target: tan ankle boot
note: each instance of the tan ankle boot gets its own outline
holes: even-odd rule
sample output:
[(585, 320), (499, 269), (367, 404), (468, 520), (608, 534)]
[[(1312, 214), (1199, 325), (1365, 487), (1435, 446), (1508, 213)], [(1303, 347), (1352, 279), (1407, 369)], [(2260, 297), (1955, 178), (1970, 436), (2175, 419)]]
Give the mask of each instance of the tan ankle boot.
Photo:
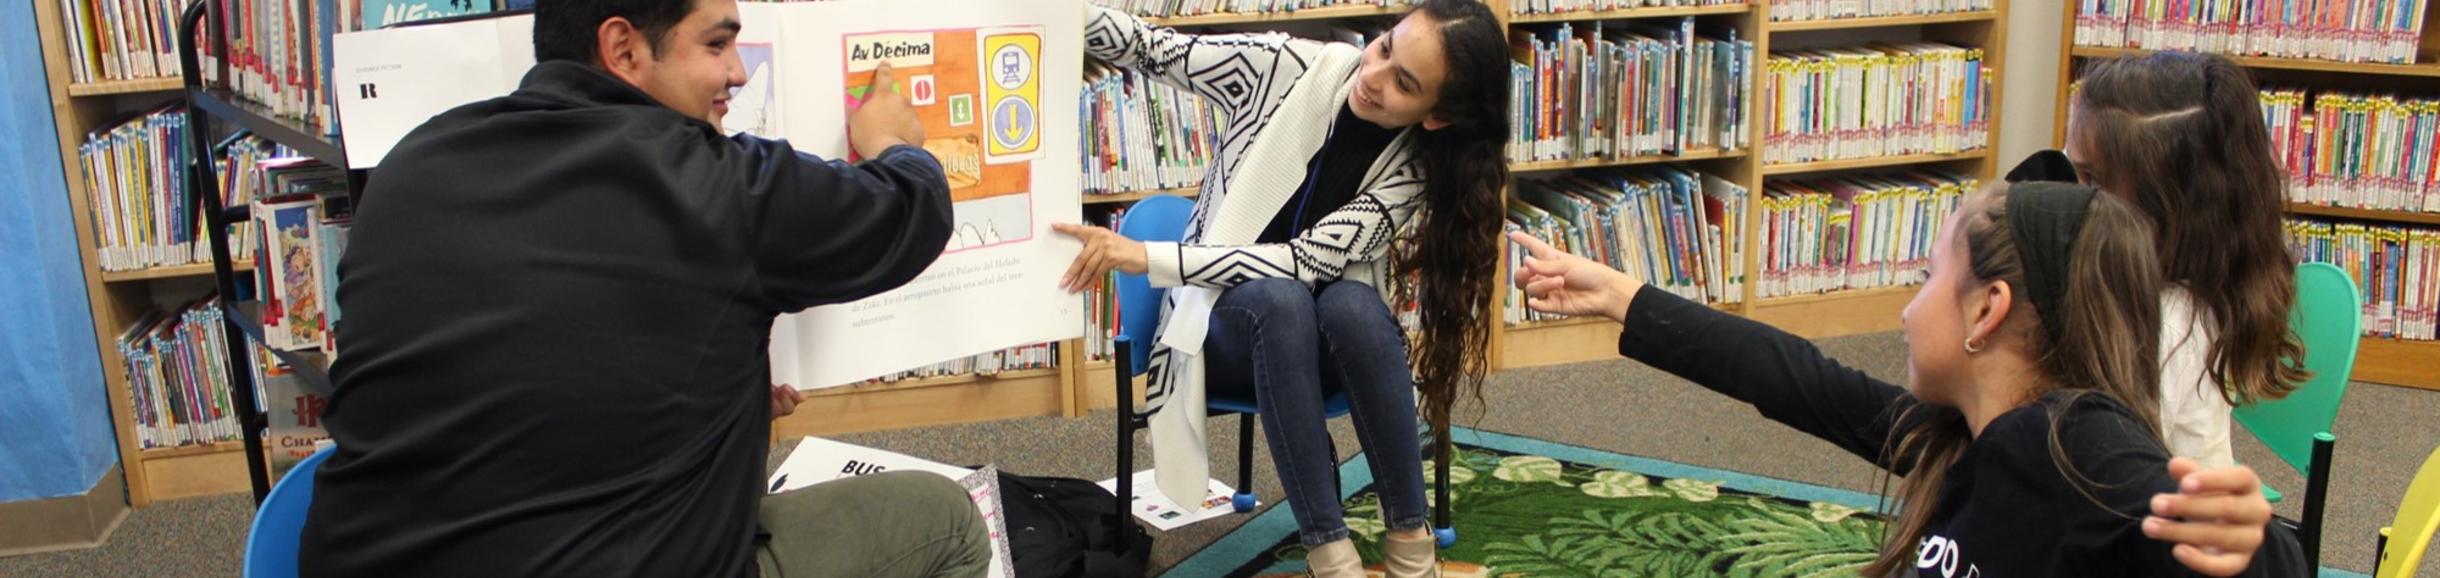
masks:
[(1362, 565), (1362, 559), (1351, 539), (1343, 538), (1336, 541), (1310, 548), (1307, 558), (1308, 573), (1315, 578), (1366, 578), (1367, 574)]
[(1402, 539), (1393, 534), (1385, 537), (1384, 554), (1387, 578), (1439, 578), (1439, 567), (1437, 556), (1437, 537), (1428, 533), (1416, 539)]

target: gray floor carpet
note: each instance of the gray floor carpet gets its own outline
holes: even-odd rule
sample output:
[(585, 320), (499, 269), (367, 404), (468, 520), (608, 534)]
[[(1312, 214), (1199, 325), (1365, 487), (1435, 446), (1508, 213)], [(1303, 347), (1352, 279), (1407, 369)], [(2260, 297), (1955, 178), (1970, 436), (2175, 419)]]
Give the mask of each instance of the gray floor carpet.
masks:
[[(1763, 419), (1750, 408), (1638, 364), (1616, 361), (1503, 372), (1487, 384), (1484, 405), (1461, 409), (1460, 425), (1618, 452), (1869, 492), (1881, 480), (1877, 469), (1831, 446)], [(2362, 384), (2350, 389), (2340, 420), (2324, 552), (2326, 566), (2369, 573), (2375, 528), (2388, 522), (2414, 470), (2440, 441), (2432, 416), (2440, 415), (2440, 393)], [(106, 545), (89, 550), (0, 558), (0, 576), (189, 576), (236, 575), (250, 511), (245, 497), (225, 496), (162, 503), (133, 513)], [(1100, 479), (1110, 477), (1114, 431), (1109, 412), (1073, 419), (1051, 417), (843, 436), (842, 440), (958, 464), (995, 463), (1014, 473)], [(1824, 340), (1827, 352), (1875, 375), (1894, 380), (1903, 377), (1904, 345), (1894, 333)], [(1166, 568), (1227, 533), (1248, 517), (1232, 516), (1163, 534), (1156, 543), (1154, 567)], [(2275, 487), (2300, 489), (2297, 476), (2248, 435), (2239, 435), (2238, 458), (2259, 468)], [(1213, 424), (1214, 477), (1235, 478), (1235, 418), (1216, 418)], [(1266, 454), (1257, 443), (1255, 486), (1265, 497), (1281, 495)], [(1343, 419), (1331, 428), (1343, 456), (1360, 449)], [(2440, 556), (2425, 562), (2422, 574), (2440, 576)], [(772, 452), (774, 467), (793, 443)], [(2297, 505), (2282, 505), (2281, 513), (2295, 516)], [(1150, 450), (1139, 438), (1139, 453)]]

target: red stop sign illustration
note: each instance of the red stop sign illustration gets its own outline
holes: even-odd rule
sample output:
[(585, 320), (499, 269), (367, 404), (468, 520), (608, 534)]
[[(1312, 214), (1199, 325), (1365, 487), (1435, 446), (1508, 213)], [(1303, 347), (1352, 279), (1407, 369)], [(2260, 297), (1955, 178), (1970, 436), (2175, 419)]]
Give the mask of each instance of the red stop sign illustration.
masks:
[(927, 75), (914, 77), (909, 95), (914, 105), (928, 105), (934, 102), (936, 95), (934, 77)]

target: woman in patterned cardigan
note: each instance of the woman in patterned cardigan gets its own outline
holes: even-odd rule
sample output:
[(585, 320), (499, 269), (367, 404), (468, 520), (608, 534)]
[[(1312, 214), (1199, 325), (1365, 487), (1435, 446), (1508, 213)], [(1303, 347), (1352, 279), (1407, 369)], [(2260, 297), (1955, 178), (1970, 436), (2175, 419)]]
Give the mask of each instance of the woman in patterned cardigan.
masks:
[[(1126, 13), (1094, 7), (1088, 16), (1087, 53), (1197, 94), (1225, 110), (1229, 125), (1181, 243), (1139, 243), (1095, 227), (1058, 227), (1086, 243), (1063, 283), (1078, 291), (1114, 270), (1147, 275), (1154, 286), (1170, 287), (1149, 369), (1157, 487), (1179, 504), (1200, 503), (1208, 476), (1204, 388), (1256, 398), (1275, 462), (1316, 576), (1363, 576), (1335, 490), (1334, 463), (1322, 406), (1327, 391), (1344, 390), (1383, 503), (1389, 576), (1432, 576), (1437, 557), (1429, 530), (1417, 430), (1417, 397), (1426, 420), (1443, 432), (1460, 391), (1479, 397), (1490, 327), (1480, 321), (1496, 281), (1504, 183), (1510, 60), (1496, 15), (1475, 0), (1424, 0), (1392, 30), (1362, 46), (1301, 40), (1280, 34), (1194, 35), (1149, 26)], [(1416, 310), (1413, 353), (1394, 310)]]

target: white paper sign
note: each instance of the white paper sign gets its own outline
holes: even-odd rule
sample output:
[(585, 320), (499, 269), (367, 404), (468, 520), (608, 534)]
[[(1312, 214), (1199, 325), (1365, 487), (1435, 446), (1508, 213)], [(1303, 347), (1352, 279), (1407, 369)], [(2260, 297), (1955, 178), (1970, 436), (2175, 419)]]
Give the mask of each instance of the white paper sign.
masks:
[[(1209, 480), (1205, 498), (1198, 509), (1191, 511), (1181, 507), (1155, 488), (1154, 470), (1147, 469), (1135, 473), (1131, 482), (1130, 510), (1135, 516), (1162, 531), (1167, 531), (1195, 523), (1234, 514), (1232, 502), (1234, 489), (1216, 479)], [(1116, 477), (1098, 482), (1102, 488), (1116, 494)]]
[(511, 93), (535, 60), (531, 39), (532, 16), (517, 16), (339, 34), (334, 40), (334, 84), (349, 168), (364, 169), (376, 167), (401, 138), (433, 116), (455, 107)]
[(799, 149), (829, 158), (846, 158), (845, 118), (872, 73), (863, 69), (877, 57), (892, 60), (901, 88), (912, 91), (911, 79), (928, 75), (933, 104), (916, 106), (930, 139), (925, 145), (948, 169), (955, 204), (954, 233), (946, 253), (913, 283), (856, 303), (816, 308), (778, 320), (771, 341), (773, 381), (808, 389), (844, 385), (876, 376), (991, 351), (1082, 336), (1081, 300), (1059, 289), (1057, 281), (1082, 246), (1050, 230), (1051, 224), (1081, 222), (1075, 130), (1082, 72), (1083, 7), (1079, 0), (890, 0), (886, 2), (850, 1), (766, 5), (786, 10), (775, 44), (781, 71), (775, 88), (785, 102), (784, 135)]

